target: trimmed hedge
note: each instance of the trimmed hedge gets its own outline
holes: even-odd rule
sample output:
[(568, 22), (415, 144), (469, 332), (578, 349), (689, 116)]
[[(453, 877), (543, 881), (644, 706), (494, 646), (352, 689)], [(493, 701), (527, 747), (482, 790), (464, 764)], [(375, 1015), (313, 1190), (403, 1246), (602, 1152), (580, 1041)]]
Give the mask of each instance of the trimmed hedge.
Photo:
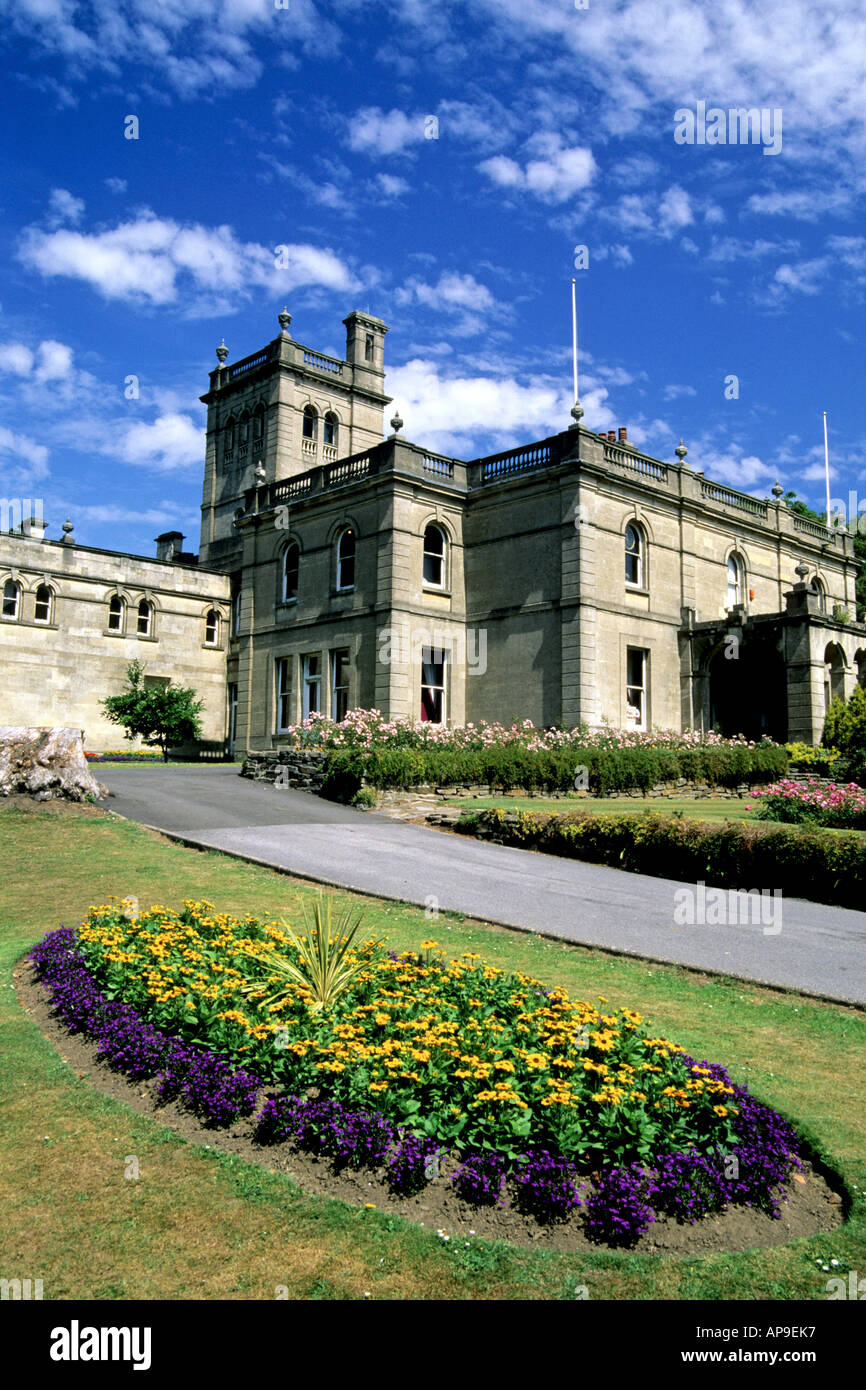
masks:
[(742, 822), (724, 822), (718, 825), (653, 813), (622, 815), (550, 814), (492, 810), (464, 813), (454, 829), (511, 845), (687, 883), (700, 881), (725, 889), (781, 888), (785, 896), (862, 910), (866, 895), (866, 836), (845, 832), (835, 833), (814, 827), (790, 826), (769, 828)]
[(787, 773), (788, 755), (783, 747), (769, 742), (749, 747), (737, 745), (687, 747), (678, 750), (641, 747), (606, 749), (590, 747), (534, 751), (515, 745), (473, 749), (442, 747), (418, 748), (372, 748), (368, 750), (334, 750), (329, 753), (323, 791), (327, 795), (349, 800), (364, 783), (379, 788), (410, 788), (426, 782), (438, 785), (487, 785), (504, 791), (519, 787), (529, 790), (566, 791), (573, 789), (576, 772), (582, 766), (588, 770), (589, 791), (599, 795), (636, 788), (647, 790), (657, 784), (682, 778), (720, 786), (774, 782)]

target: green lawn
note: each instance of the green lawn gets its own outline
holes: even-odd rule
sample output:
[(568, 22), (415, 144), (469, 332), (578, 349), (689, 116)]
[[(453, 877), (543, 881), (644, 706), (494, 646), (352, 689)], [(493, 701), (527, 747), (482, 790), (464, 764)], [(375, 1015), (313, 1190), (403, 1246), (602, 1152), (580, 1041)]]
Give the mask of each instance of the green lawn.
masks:
[[(188, 850), (134, 824), (88, 809), (61, 815), (35, 805), (32, 810), (0, 809), (7, 872), (0, 890), (0, 1019), (4, 1123), (0, 1129), (0, 1193), (4, 1214), (2, 1277), (42, 1277), (46, 1299), (270, 1299), (279, 1284), (297, 1298), (468, 1299), (568, 1299), (585, 1282), (593, 1299), (825, 1299), (827, 1274), (816, 1270), (816, 1255), (841, 1261), (834, 1274), (866, 1269), (866, 1126), (861, 1081), (866, 1053), (866, 1017), (856, 1010), (514, 933), (446, 913), (432, 925), (421, 908), (334, 893), (364, 910), (366, 928), (400, 947), (415, 948), (432, 932), (446, 949), (479, 951), (494, 963), (564, 985), (575, 995), (636, 1008), (657, 1028), (698, 1056), (723, 1062), (762, 1099), (794, 1118), (844, 1176), (855, 1197), (850, 1221), (835, 1233), (776, 1248), (687, 1259), (606, 1253), (567, 1255), (482, 1242), (443, 1245), (434, 1235), (379, 1210), (355, 1210), (335, 1200), (307, 1197), (283, 1176), (176, 1138), (164, 1126), (106, 1098), (71, 1071), (21, 1010), (12, 988), (12, 969), (44, 931), (80, 920), (90, 904), (134, 893), (143, 905), (205, 897), (227, 912), (280, 913), (296, 919), (315, 886), (219, 855)], [(140, 1159), (140, 1181), (125, 1181), (123, 1159), (133, 1153)]]

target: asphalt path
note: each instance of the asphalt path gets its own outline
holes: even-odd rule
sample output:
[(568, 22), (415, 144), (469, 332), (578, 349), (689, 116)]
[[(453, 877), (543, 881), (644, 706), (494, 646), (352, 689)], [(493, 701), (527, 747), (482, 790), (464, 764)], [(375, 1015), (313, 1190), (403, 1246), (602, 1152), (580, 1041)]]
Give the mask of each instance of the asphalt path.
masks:
[[(122, 816), (165, 831), (197, 847), (215, 849), (317, 881), (552, 936), (587, 945), (866, 1005), (866, 913), (773, 896), (779, 885), (747, 885), (766, 891), (760, 921), (724, 895), (722, 923), (713, 923), (712, 889), (705, 889), (707, 910), (700, 913), (701, 891), (697, 886), (482, 842), (330, 803), (312, 795), (241, 778), (235, 766), (148, 768), (99, 765), (98, 776), (115, 795), (105, 804)], [(696, 905), (697, 924), (682, 923), (686, 900)]]

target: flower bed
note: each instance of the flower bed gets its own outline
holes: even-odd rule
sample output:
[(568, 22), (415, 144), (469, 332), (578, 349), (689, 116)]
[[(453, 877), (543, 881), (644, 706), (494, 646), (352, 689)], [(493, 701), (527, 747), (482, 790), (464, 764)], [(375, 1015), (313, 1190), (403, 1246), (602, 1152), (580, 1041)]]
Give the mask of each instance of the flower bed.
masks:
[(788, 756), (784, 748), (767, 739), (755, 744), (742, 738), (726, 739), (711, 733), (663, 731), (644, 733), (607, 729), (591, 731), (586, 727), (539, 730), (528, 719), (509, 727), (485, 723), (448, 728), (401, 719), (386, 721), (377, 710), (352, 710), (339, 725), (318, 714), (287, 730), (295, 749), (321, 749), (329, 753), (323, 788), (326, 794), (348, 801), (364, 783), (376, 787), (479, 784), (505, 789), (571, 791), (578, 787), (600, 795), (649, 787), (680, 779), (705, 782), (709, 786), (737, 786), (771, 781), (787, 772)]
[(287, 956), (297, 953), (279, 924), (219, 915), (210, 904), (187, 902), (178, 915), (158, 906), (133, 921), (110, 906), (94, 908), (79, 930), (51, 932), (31, 955), (65, 1026), (98, 1039), (100, 1054), (110, 1065), (136, 1079), (157, 1076), (161, 1098), (177, 1097), (213, 1125), (254, 1113), (266, 1087), (270, 1092), (256, 1120), (260, 1143), (291, 1141), (349, 1167), (386, 1164), (392, 1191), (415, 1192), (435, 1175), (441, 1154), (460, 1156), (451, 1180), (462, 1199), (483, 1204), (511, 1198), (519, 1209), (553, 1221), (583, 1205), (587, 1230), (598, 1238), (628, 1244), (637, 1239), (657, 1210), (688, 1220), (738, 1202), (778, 1214), (777, 1191), (798, 1159), (796, 1139), (788, 1124), (732, 1082), (722, 1067), (696, 1062), (669, 1040), (651, 1035), (634, 1010), (605, 1013), (527, 976), (498, 971), (471, 953), (449, 962), (428, 942), (422, 955), (397, 955), (369, 941), (351, 954), (362, 969), (329, 1008), (312, 1009), (309, 991), (299, 984), (274, 1005), (271, 975), (263, 959), (276, 947)]
[(754, 793), (755, 799), (761, 799), (756, 811), (760, 818), (788, 822), (813, 824), (832, 828), (866, 830), (866, 790), (855, 783), (845, 785), (827, 784), (814, 777), (801, 782), (785, 780)]

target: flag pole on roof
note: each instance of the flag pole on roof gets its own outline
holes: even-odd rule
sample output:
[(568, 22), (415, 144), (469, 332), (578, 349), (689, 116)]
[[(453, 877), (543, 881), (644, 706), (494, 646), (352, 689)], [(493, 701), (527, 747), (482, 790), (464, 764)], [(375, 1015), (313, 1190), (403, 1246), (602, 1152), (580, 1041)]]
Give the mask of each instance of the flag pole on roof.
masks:
[(830, 514), (830, 481), (829, 462), (828, 439), (827, 414), (824, 410), (823, 415), (824, 443), (825, 469), (826, 499), (826, 525), (829, 530), (831, 525)]
[(576, 298), (576, 279), (572, 277), (572, 331), (574, 403), (571, 413), (576, 425), (578, 425), (584, 413), (579, 399), (578, 378), (578, 344)]

